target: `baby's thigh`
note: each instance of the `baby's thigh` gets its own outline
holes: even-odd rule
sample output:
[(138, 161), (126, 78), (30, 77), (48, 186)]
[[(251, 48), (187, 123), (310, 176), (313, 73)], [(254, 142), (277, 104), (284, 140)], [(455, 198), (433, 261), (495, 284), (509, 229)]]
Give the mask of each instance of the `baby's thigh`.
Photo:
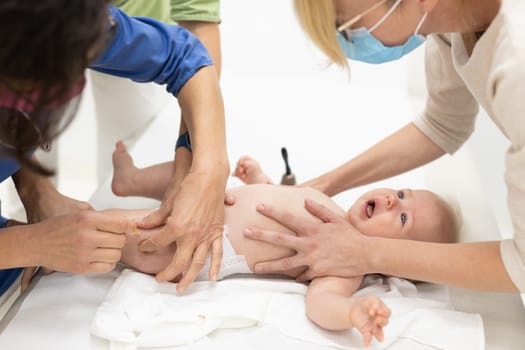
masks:
[(156, 274), (164, 269), (167, 265), (171, 263), (176, 250), (176, 245), (174, 242), (165, 248), (160, 249), (154, 252), (140, 252), (139, 247), (140, 243), (159, 231), (159, 229), (155, 229), (153, 230), (142, 231), (140, 234), (128, 234), (126, 238), (126, 243), (122, 251), (121, 261), (127, 265), (141, 272), (152, 274)]

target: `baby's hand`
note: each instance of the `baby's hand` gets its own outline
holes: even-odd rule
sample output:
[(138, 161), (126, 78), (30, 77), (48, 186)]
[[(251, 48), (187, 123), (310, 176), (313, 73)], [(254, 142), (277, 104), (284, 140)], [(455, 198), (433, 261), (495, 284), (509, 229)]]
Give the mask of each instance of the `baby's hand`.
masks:
[(383, 327), (387, 325), (390, 314), (390, 310), (377, 296), (365, 296), (363, 297), (354, 298), (350, 308), (349, 315), (352, 325), (362, 334), (364, 343), (365, 346), (369, 346), (373, 336), (379, 341), (383, 341)]

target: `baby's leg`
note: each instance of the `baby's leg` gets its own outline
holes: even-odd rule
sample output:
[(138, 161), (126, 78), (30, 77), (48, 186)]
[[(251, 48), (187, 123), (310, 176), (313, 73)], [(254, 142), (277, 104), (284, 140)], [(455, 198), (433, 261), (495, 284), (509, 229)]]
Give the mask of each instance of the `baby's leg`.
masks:
[(114, 169), (112, 183), (112, 191), (119, 196), (141, 196), (161, 200), (172, 176), (173, 168), (173, 162), (167, 162), (140, 169), (135, 166), (131, 157), (122, 141), (118, 141), (112, 158)]
[[(134, 234), (128, 234), (126, 238), (126, 242), (122, 250), (121, 262), (141, 272), (152, 274), (156, 274), (164, 269), (172, 260), (176, 250), (176, 244), (174, 243), (165, 248), (159, 250), (152, 253), (147, 253), (141, 252), (138, 248), (139, 244), (146, 239), (159, 232), (163, 227), (158, 228), (138, 231)], [(131, 219), (138, 220), (150, 213), (146, 210), (136, 210), (110, 209), (103, 212), (112, 215), (123, 216)]]
[(126, 239), (126, 243), (122, 251), (121, 262), (133, 268), (138, 271), (154, 275), (160, 272), (172, 262), (176, 249), (176, 244), (172, 243), (167, 247), (151, 253), (141, 252), (138, 247), (140, 243), (158, 232), (160, 228), (150, 230), (143, 230), (138, 234), (127, 235)]
[(233, 176), (237, 177), (242, 180), (246, 184), (272, 184), (271, 180), (268, 176), (264, 174), (258, 162), (254, 159), (248, 156), (242, 156), (237, 163), (236, 168), (232, 174)]

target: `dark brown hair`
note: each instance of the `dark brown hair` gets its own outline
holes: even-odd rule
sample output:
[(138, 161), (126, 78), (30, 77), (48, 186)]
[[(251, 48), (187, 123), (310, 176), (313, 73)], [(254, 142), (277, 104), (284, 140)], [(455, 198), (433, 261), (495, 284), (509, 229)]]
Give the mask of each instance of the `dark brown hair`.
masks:
[[(82, 78), (90, 60), (96, 57), (105, 48), (109, 26), (107, 0), (1, 0), (0, 5), (0, 44), (0, 92), (5, 89), (15, 91), (22, 98), (27, 98), (32, 90), (39, 90), (38, 99), (32, 102), (35, 115), (40, 111), (50, 110), (57, 101), (64, 101), (68, 99), (71, 92)], [(43, 174), (51, 174), (52, 172), (31, 161), (27, 150), (17, 149), (15, 153), (18, 161)], [(56, 135), (45, 135), (45, 129), (42, 133), (42, 141), (47, 142)]]

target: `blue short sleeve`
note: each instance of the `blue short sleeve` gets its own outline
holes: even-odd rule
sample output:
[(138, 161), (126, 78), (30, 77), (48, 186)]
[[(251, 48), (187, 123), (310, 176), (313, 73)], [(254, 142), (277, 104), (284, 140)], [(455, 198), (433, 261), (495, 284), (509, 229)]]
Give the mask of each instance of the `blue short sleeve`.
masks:
[(191, 33), (182, 27), (175, 25), (168, 25), (153, 19), (142, 17), (130, 17), (114, 6), (110, 6), (110, 13), (118, 26), (114, 37), (110, 45), (96, 60), (90, 67), (95, 70), (104, 73), (127, 78), (139, 82), (155, 82), (159, 84), (166, 84), (169, 92), (176, 96), (185, 84), (200, 68), (213, 64), (210, 55), (202, 43)]
[(20, 169), (20, 164), (16, 161), (14, 159), (6, 158), (0, 158), (0, 182), (2, 182), (8, 178)]

